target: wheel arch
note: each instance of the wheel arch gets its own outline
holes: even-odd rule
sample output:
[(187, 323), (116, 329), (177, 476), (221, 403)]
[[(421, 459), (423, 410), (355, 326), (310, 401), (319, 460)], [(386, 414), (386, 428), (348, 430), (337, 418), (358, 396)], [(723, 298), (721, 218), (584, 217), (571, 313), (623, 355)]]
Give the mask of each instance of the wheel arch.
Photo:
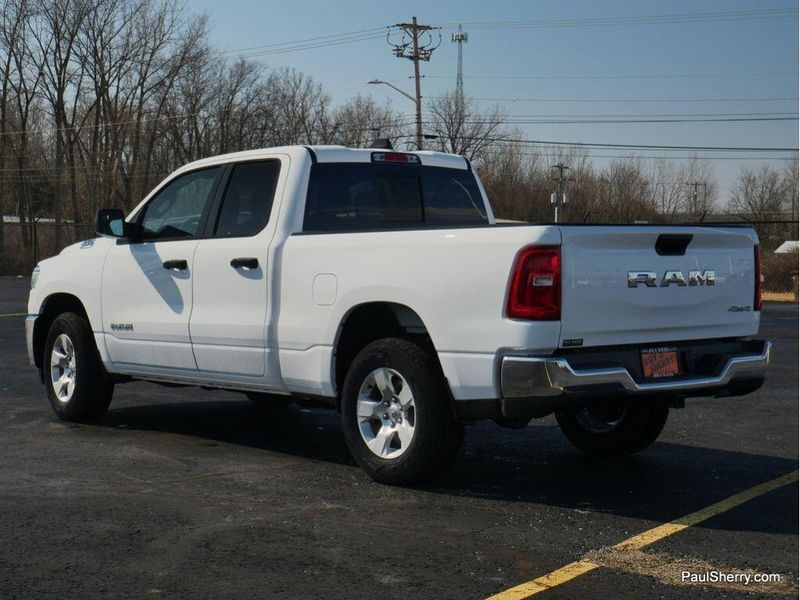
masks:
[(416, 311), (404, 304), (388, 301), (369, 301), (354, 306), (341, 318), (334, 343), (332, 362), (332, 376), (335, 387), (337, 408), (339, 408), (341, 389), (347, 370), (358, 352), (371, 342), (388, 337), (398, 337), (411, 340), (430, 350), (435, 354), (436, 350), (426, 325)]
[(70, 312), (78, 314), (89, 321), (88, 314), (84, 305), (78, 297), (69, 293), (55, 293), (46, 297), (40, 307), (39, 314), (34, 326), (33, 339), (33, 354), (36, 367), (41, 371), (42, 367), (43, 352), (48, 333), (53, 322), (61, 313)]

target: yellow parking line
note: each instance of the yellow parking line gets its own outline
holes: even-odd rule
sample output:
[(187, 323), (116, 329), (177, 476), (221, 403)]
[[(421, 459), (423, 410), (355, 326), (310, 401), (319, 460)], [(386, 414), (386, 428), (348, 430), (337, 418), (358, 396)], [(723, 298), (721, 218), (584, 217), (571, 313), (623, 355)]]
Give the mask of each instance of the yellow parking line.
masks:
[(5, 317), (12, 317), (27, 316), (27, 313), (9, 313), (7, 314), (0, 314), (0, 318)]
[[(791, 483), (798, 481), (798, 470), (750, 488), (709, 506), (668, 523), (658, 526), (615, 544), (613, 548), (630, 550), (642, 548), (743, 504), (757, 497)], [(491, 596), (486, 600), (521, 600), (562, 584), (593, 570), (600, 566), (588, 560), (580, 559), (543, 576)]]

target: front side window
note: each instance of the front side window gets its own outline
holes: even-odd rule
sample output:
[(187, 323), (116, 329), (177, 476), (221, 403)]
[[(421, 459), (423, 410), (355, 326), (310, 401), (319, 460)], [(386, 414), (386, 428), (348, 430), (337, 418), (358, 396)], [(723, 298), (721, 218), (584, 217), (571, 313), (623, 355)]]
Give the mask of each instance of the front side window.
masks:
[(252, 236), (262, 230), (268, 222), (280, 169), (280, 161), (275, 160), (247, 163), (239, 163), (234, 166), (227, 184), (214, 232), (217, 236)]
[(197, 235), (200, 222), (205, 206), (208, 201), (219, 173), (219, 166), (184, 174), (169, 183), (146, 205), (141, 222), (143, 239), (149, 240), (191, 238)]
[(448, 168), (350, 163), (322, 163), (313, 165), (310, 178), (303, 230), (310, 232), (325, 232), (407, 228), (431, 226), (455, 226), (488, 224), (483, 200), (473, 174), (469, 171)]

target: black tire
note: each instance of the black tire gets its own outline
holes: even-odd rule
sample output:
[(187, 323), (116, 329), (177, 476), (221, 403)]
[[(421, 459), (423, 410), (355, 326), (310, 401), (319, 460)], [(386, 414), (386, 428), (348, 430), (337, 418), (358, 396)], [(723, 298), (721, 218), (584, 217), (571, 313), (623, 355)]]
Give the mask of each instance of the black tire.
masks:
[[(556, 412), (557, 421), (563, 433), (575, 446), (584, 452), (593, 455), (608, 456), (634, 454), (650, 446), (657, 438), (666, 424), (669, 408), (661, 403), (626, 407), (602, 406), (594, 408), (567, 407)], [(608, 424), (607, 430), (587, 425), (587, 420), (600, 424), (604, 422)]]
[[(406, 485), (431, 479), (443, 473), (456, 457), (463, 439), (464, 426), (456, 420), (450, 405), (449, 392), (436, 357), (418, 345), (404, 339), (386, 338), (369, 344), (358, 353), (349, 368), (343, 385), (341, 403), (341, 419), (346, 442), (354, 459), (375, 481), (396, 485)], [(357, 408), (358, 393), (372, 372), (383, 367), (398, 372), (413, 394), (413, 436), (402, 454), (395, 458), (382, 458), (370, 450), (361, 432)]]
[[(73, 422), (89, 422), (99, 419), (106, 411), (112, 398), (114, 386), (104, 369), (97, 350), (90, 325), (84, 317), (74, 313), (63, 313), (54, 320), (47, 335), (42, 361), (43, 375), (49, 401), (53, 410), (60, 419)], [(74, 385), (68, 399), (60, 399), (53, 381), (53, 368), (51, 364), (51, 358), (56, 341), (64, 334), (70, 342), (74, 359)]]

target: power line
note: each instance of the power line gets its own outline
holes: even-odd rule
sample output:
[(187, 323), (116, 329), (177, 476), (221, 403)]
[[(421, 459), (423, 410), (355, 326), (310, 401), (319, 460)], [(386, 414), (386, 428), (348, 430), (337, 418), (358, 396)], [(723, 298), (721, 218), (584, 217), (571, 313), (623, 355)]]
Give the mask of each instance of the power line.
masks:
[[(618, 154), (602, 154), (588, 153), (587, 158), (631, 159), (652, 160), (676, 160), (689, 161), (693, 160), (714, 161), (734, 160), (741, 161), (766, 160), (769, 161), (782, 161), (797, 160), (797, 156), (786, 156), (782, 157), (768, 156), (707, 156), (694, 154), (681, 156), (671, 155)], [(533, 157), (546, 155), (546, 153), (540, 152), (521, 152), (517, 151), (516, 154)], [(489, 154), (498, 154), (506, 151), (498, 148), (496, 149), (490, 149), (486, 151)], [(545, 146), (540, 146), (540, 148), (547, 149), (555, 149)]]
[[(774, 97), (744, 98), (681, 98), (659, 99), (640, 99), (620, 98), (616, 99), (602, 98), (514, 98), (492, 97), (474, 97), (472, 100), (500, 102), (530, 102), (553, 103), (677, 103), (681, 102), (692, 103), (737, 102), (770, 102), (797, 101), (799, 97)], [(440, 95), (433, 98), (442, 98)]]
[[(788, 8), (784, 9), (718, 12), (714, 13), (691, 13), (671, 15), (658, 15), (635, 17), (619, 17), (545, 21), (475, 22), (470, 24), (477, 28), (529, 27), (552, 26), (563, 27), (608, 24), (631, 24), (662, 21), (674, 22), (678, 19), (710, 20), (736, 18), (768, 18), (792, 16), (798, 13), (797, 9)], [(286, 41), (225, 50), (221, 52), (225, 60), (241, 56), (248, 57), (264, 56), (351, 43), (382, 38), (397, 26), (377, 27)], [(638, 76), (620, 76), (619, 78), (634, 78)]]
[(616, 119), (594, 120), (581, 120), (577, 119), (567, 120), (508, 120), (503, 122), (509, 124), (541, 124), (545, 125), (564, 124), (642, 124), (665, 123), (733, 123), (740, 122), (744, 123), (753, 122), (767, 122), (798, 121), (798, 116), (793, 117), (775, 117), (753, 118), (730, 118), (708, 119)]
[(783, 147), (752, 147), (704, 146), (660, 145), (597, 143), (575, 142), (558, 142), (539, 140), (495, 139), (494, 141), (502, 143), (529, 143), (559, 146), (566, 146), (596, 148), (610, 148), (656, 150), (674, 150), (707, 151), (752, 152), (797, 152), (799, 148)]
[(269, 49), (282, 47), (286, 47), (313, 42), (318, 42), (324, 40), (331, 40), (342, 39), (367, 34), (375, 34), (380, 31), (385, 33), (386, 27), (377, 27), (372, 28), (314, 37), (291, 41), (267, 44), (227, 50), (222, 51), (223, 54), (234, 54), (256, 50)]
[[(488, 121), (503, 124), (600, 124), (675, 123), (717, 123), (792, 121), (798, 121), (798, 113), (774, 113), (777, 116), (732, 116), (725, 116), (718, 117), (712, 114), (707, 116), (677, 115), (673, 116), (669, 115), (642, 115), (643, 119), (637, 115), (539, 115), (506, 115), (497, 119), (489, 118), (466, 118), (461, 121), (465, 124), (480, 124)], [(422, 121), (426, 124), (433, 124), (433, 121)], [(769, 115), (773, 113), (765, 113)]]
[[(543, 118), (501, 119), (496, 122), (511, 125), (516, 124), (522, 125), (529, 124), (549, 125), (562, 124), (642, 124), (665, 123), (705, 123), (768, 122), (798, 121), (798, 115), (783, 117), (753, 117), (731, 118), (674, 118), (630, 119), (625, 118), (589, 119), (572, 118), (564, 119), (547, 119)], [(477, 124), (486, 123), (487, 119), (464, 119), (463, 124)]]
[[(744, 112), (740, 113), (692, 113), (618, 114), (609, 115), (603, 114), (514, 114), (506, 115), (505, 123), (514, 124), (526, 124), (525, 119), (588, 118), (629, 118), (634, 119), (638, 117), (651, 118), (659, 118), (708, 117), (710, 121), (717, 117), (742, 117), (780, 117), (789, 120), (796, 120), (799, 113), (777, 112)], [(118, 121), (85, 124), (58, 128), (54, 127), (34, 127), (22, 130), (10, 130), (0, 133), (0, 136), (63, 131), (72, 131), (87, 130), (136, 124), (136, 118)], [(200, 115), (202, 111), (171, 114), (163, 114), (152, 117), (144, 117), (140, 122), (147, 123), (162, 121), (179, 120)], [(399, 114), (398, 118), (389, 120), (386, 125), (401, 126), (411, 124), (404, 121), (413, 121), (415, 115)], [(229, 112), (235, 109), (220, 109), (212, 112), (217, 113)], [(270, 109), (256, 110), (252, 114), (260, 114)], [(152, 114), (157, 111), (148, 111), (144, 114)], [(531, 121), (531, 124), (539, 124), (539, 121)], [(576, 122), (566, 120), (562, 123)], [(556, 124), (563, 121), (551, 121)], [(429, 124), (429, 120), (423, 122)]]
[[(507, 120), (520, 119), (549, 119), (594, 118), (598, 119), (611, 118), (631, 119), (642, 118), (688, 118), (693, 117), (702, 118), (745, 117), (798, 117), (799, 112), (736, 112), (732, 113), (615, 113), (611, 114), (605, 113), (569, 113), (553, 114), (531, 113), (516, 113), (504, 114), (502, 118)], [(407, 118), (413, 118), (413, 115), (399, 114)]]
[[(797, 156), (712, 156), (695, 154), (679, 156), (673, 155), (617, 154), (602, 154), (588, 153), (587, 158), (597, 158), (647, 160), (681, 160), (688, 161), (695, 160), (710, 161), (733, 160), (743, 161), (758, 160), (781, 161), (797, 160)], [(83, 178), (98, 178), (109, 173), (126, 178), (164, 177), (172, 171), (151, 173), (144, 169), (135, 169), (131, 171), (125, 172), (117, 168), (105, 168), (89, 165), (82, 167), (78, 164), (74, 168), (66, 167), (65, 172), (75, 172)], [(11, 173), (15, 176), (2, 175), (3, 180), (10, 182), (42, 182), (51, 181), (54, 176), (53, 167), (28, 167), (23, 169), (13, 168), (0, 169), (0, 173)], [(527, 152), (516, 150), (515, 154), (532, 157), (549, 155), (548, 150), (557, 150), (555, 146), (524, 144), (528, 146), (536, 146), (546, 151), (538, 152)], [(487, 149), (487, 154), (499, 154), (507, 151), (507, 149), (496, 147)], [(27, 176), (20, 173), (32, 173)]]
[(326, 41), (311, 43), (252, 52), (236, 56), (224, 55), (218, 58), (224, 61), (243, 58), (251, 58), (276, 55), (311, 49), (322, 48), (372, 40), (383, 39), (386, 34), (366, 34), (359, 36), (355, 36), (346, 39)]
[[(200, 111), (170, 114), (162, 114), (152, 117), (145, 116), (140, 119), (129, 119), (120, 121), (93, 123), (62, 127), (35, 127), (19, 130), (8, 130), (0, 133), (0, 137), (5, 136), (35, 133), (50, 133), (60, 131), (76, 131), (98, 129), (137, 124), (137, 123), (146, 124), (161, 121), (179, 120), (203, 115), (213, 117), (236, 110), (237, 106), (226, 109), (222, 108), (209, 111)], [(402, 115), (398, 118), (385, 121), (383, 125), (391, 126), (393, 123), (398, 124), (413, 117)], [(272, 110), (271, 108), (255, 109), (249, 113), (250, 116), (268, 113)], [(144, 111), (145, 115), (153, 114), (157, 111)]]
[[(476, 22), (468, 24), (478, 28), (490, 29), (495, 28), (569, 27), (595, 25), (611, 25), (644, 24), (660, 22), (687, 22), (719, 20), (787, 17), (797, 15), (797, 8), (719, 12), (713, 13), (692, 13), (668, 15), (657, 15), (633, 17), (620, 17), (543, 21)], [(312, 37), (289, 41), (258, 45), (221, 51), (220, 60), (226, 60), (266, 56), (380, 39), (389, 34), (396, 26), (377, 27)]]
[(784, 111), (782, 112), (745, 112), (723, 113), (616, 113), (610, 114), (606, 113), (596, 114), (585, 113), (575, 114), (576, 113), (565, 114), (518, 113), (506, 114), (505, 117), (512, 118), (604, 118), (662, 118), (673, 117), (677, 118), (694, 117), (740, 117), (781, 116), (799, 116), (797, 111), (792, 112)]
[[(662, 145), (601, 143), (579, 142), (569, 142), (504, 138), (498, 137), (487, 139), (490, 143), (554, 146), (561, 146), (583, 148), (606, 148), (657, 150), (714, 151), (739, 152), (798, 152), (798, 148), (786, 147), (756, 147), (704, 146)], [(464, 136), (450, 136), (456, 139), (464, 139)]]
[[(477, 29), (540, 28), (558, 28), (634, 25), (693, 23), (716, 21), (733, 21), (792, 17), (798, 14), (798, 8), (770, 9), (668, 14), (634, 16), (600, 17), (573, 19), (544, 20), (522, 21), (476, 21), (472, 22), (460, 21), (466, 26)], [(454, 26), (454, 23), (445, 23), (444, 26)]]
[[(594, 159), (598, 158), (642, 160), (671, 160), (690, 161), (694, 160), (707, 161), (738, 160), (742, 161), (763, 160), (775, 161), (782, 160), (796, 160), (798, 157), (731, 156), (711, 156), (693, 155), (679, 156), (639, 155), (621, 154), (615, 155), (589, 153), (586, 158)], [(83, 179), (99, 179), (105, 175), (112, 174), (128, 179), (156, 179), (165, 177), (172, 172), (148, 173), (144, 170), (135, 170), (129, 173), (124, 173), (114, 169), (94, 169), (78, 175)], [(36, 169), (41, 172), (30, 175), (23, 175), (3, 176), (2, 179), (7, 182), (17, 182), (40, 183), (52, 181), (54, 175), (47, 172), (53, 169), (44, 168)], [(553, 154), (545, 152), (524, 152), (516, 151), (517, 155), (532, 157), (545, 157)], [(497, 148), (487, 150), (487, 154), (501, 154), (503, 150)], [(4, 169), (3, 172), (13, 172), (17, 169)], [(552, 148), (542, 147), (547, 150)]]
[[(798, 72), (778, 72), (774, 73), (704, 74), (667, 74), (655, 75), (651, 74), (641, 75), (545, 75), (536, 76), (516, 75), (467, 75), (463, 78), (474, 79), (497, 79), (520, 80), (602, 80), (611, 79), (615, 80), (624, 79), (688, 79), (699, 78), (703, 79), (716, 78), (744, 78), (798, 76)], [(451, 76), (443, 75), (426, 75), (425, 78), (440, 78), (447, 79)]]

